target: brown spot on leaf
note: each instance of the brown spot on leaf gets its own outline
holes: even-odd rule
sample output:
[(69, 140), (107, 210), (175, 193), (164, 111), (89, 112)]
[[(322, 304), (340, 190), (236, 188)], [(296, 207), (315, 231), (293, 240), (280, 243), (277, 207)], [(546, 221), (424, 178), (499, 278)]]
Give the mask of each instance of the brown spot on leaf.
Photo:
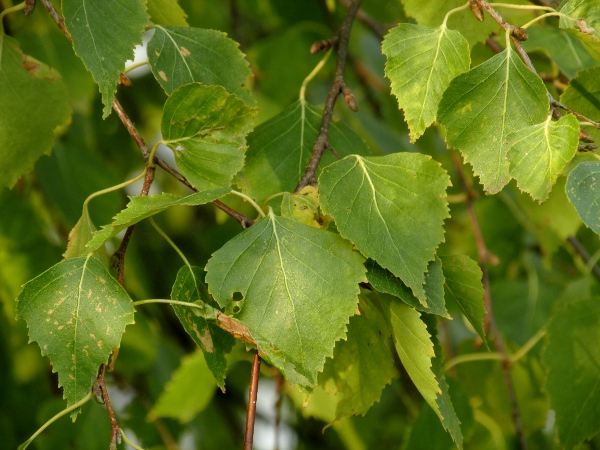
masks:
[(180, 51), (181, 55), (185, 57), (185, 56), (189, 56), (191, 54), (189, 50), (186, 48), (182, 46), (180, 49)]
[(164, 71), (159, 71), (159, 74), (160, 78), (164, 80), (164, 81), (168, 81), (168, 79)]

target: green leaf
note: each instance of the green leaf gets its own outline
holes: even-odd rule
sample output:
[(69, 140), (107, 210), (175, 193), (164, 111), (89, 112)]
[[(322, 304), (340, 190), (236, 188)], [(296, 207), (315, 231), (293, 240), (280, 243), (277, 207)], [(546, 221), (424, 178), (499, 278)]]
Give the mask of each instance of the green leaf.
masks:
[(521, 129), (544, 121), (547, 116), (549, 105), (546, 89), (540, 78), (526, 67), (515, 52), (509, 46), (506, 50), (467, 72), (456, 77), (445, 92), (439, 106), (438, 115), (439, 122), (445, 127), (447, 144), (462, 151), (466, 161), (472, 164), (475, 174), (479, 176), (482, 184), (489, 193), (497, 193), (510, 181), (509, 166), (506, 155), (509, 148), (505, 143), (507, 135)]
[[(262, 350), (267, 358), (278, 358), (275, 362), (291, 382), (310, 388), (316, 383), (317, 373), (323, 369), (325, 358), (332, 355), (335, 342), (344, 337), (349, 317), (355, 314), (357, 306), (358, 283), (365, 281), (365, 270), (359, 255), (351, 251), (351, 246), (338, 235), (275, 216), (271, 209), (269, 215), (241, 233), (213, 254), (206, 267), (206, 280), (210, 291), (219, 305), (226, 308), (232, 301), (236, 292), (244, 297), (239, 302), (240, 312), (234, 317), (248, 327), (253, 336), (266, 340), (267, 347)], [(288, 367), (281, 367), (284, 360), (288, 362)]]
[[(464, 4), (464, 0), (445, 0), (441, 2), (414, 0), (402, 0), (406, 14), (416, 20), (419, 25), (430, 27), (437, 27), (441, 25), (447, 12)], [(472, 46), (477, 42), (482, 42), (486, 40), (492, 32), (498, 29), (498, 25), (488, 17), (483, 23), (478, 23), (473, 14), (467, 9), (451, 15), (448, 21), (448, 28), (459, 31), (468, 41)]]
[[(322, 118), (322, 110), (302, 100), (298, 100), (276, 116), (258, 126), (248, 137), (248, 149), (245, 167), (239, 179), (245, 193), (261, 202), (271, 195), (285, 191), (293, 191), (295, 187), (302, 177), (312, 155), (314, 145), (318, 135)], [(337, 154), (342, 157), (352, 154), (368, 155), (368, 150), (363, 140), (344, 124), (332, 122), (328, 141)], [(323, 167), (337, 160), (330, 150), (326, 150), (319, 166)], [(321, 169), (317, 169), (317, 175), (321, 173)]]
[[(173, 309), (186, 331), (197, 345), (202, 349), (206, 363), (213, 375), (219, 387), (224, 390), (227, 367), (226, 355), (231, 351), (236, 339), (229, 333), (219, 328), (215, 323), (195, 314), (193, 309), (173, 304)], [(171, 293), (171, 299), (181, 301), (193, 303), (199, 300), (209, 303), (214, 303), (210, 297), (203, 281), (204, 270), (193, 266), (192, 271), (185, 265), (179, 271)]]
[(114, 347), (118, 347), (126, 325), (134, 323), (133, 316), (134, 311), (128, 294), (111, 276), (104, 266), (90, 255), (86, 257), (73, 258), (60, 262), (26, 284), (17, 300), (17, 317), (25, 320), (28, 324), (30, 340), (38, 342), (43, 355), (49, 355), (54, 371), (58, 373), (59, 386), (64, 387), (64, 394), (69, 406), (81, 399), (88, 391), (100, 365), (107, 362)]
[(233, 176), (242, 169), (246, 145), (245, 136), (251, 130), (256, 109), (248, 107), (245, 103), (219, 86), (205, 86), (198, 83), (191, 83), (180, 87), (171, 94), (164, 106), (161, 129), (165, 144), (174, 149), (179, 169), (192, 185), (200, 191), (230, 186)]
[(560, 442), (568, 450), (573, 448), (583, 441), (592, 437), (600, 431), (600, 423), (597, 419), (600, 415), (600, 371), (598, 365), (600, 358), (600, 348), (597, 344), (600, 340), (600, 298), (594, 298), (569, 304), (568, 308), (562, 308), (555, 313), (548, 328), (548, 342), (543, 359), (548, 371), (545, 388), (550, 396), (551, 407), (556, 413), (556, 421)]
[(74, 49), (99, 86), (104, 106), (103, 111), (103, 119), (110, 114), (117, 85), (127, 60), (133, 59), (134, 46), (142, 43), (142, 36), (148, 21), (145, 5), (145, 0), (62, 0), (62, 8), (66, 26), (72, 38)]
[[(572, 79), (570, 83), (560, 97), (560, 101), (571, 109), (595, 121), (600, 121), (600, 65), (592, 68), (580, 71), (576, 78)], [(600, 142), (600, 131), (594, 127), (584, 127), (583, 129), (589, 133), (596, 142)]]
[(192, 420), (196, 415), (207, 407), (215, 392), (216, 385), (204, 359), (201, 351), (196, 352), (183, 358), (180, 366), (176, 371), (148, 415), (148, 420), (153, 421), (161, 417), (177, 418), (181, 423), (186, 423)]
[(483, 318), (486, 312), (483, 300), (484, 292), (482, 282), (482, 273), (478, 264), (467, 256), (461, 255), (454, 255), (441, 257), (443, 270), (445, 278), (445, 290), (447, 297), (455, 301), (464, 315), (485, 343), (486, 341), (483, 324)]
[(230, 190), (227, 188), (220, 188), (207, 191), (201, 192), (182, 197), (173, 194), (167, 193), (145, 196), (136, 196), (130, 197), (130, 201), (125, 209), (119, 212), (114, 218), (112, 223), (102, 227), (102, 229), (94, 233), (92, 238), (87, 244), (87, 252), (94, 252), (110, 239), (126, 228), (146, 218), (163, 211), (172, 206), (180, 205), (187, 206), (193, 206), (205, 204), (227, 194)]
[(254, 101), (246, 85), (247, 81), (251, 74), (248, 63), (239, 49), (239, 44), (227, 37), (225, 32), (195, 28), (163, 26), (157, 25), (153, 36), (148, 45), (148, 54), (150, 66), (154, 75), (165, 91), (169, 95), (182, 86), (190, 83), (197, 82), (207, 85), (218, 85), (223, 87), (229, 92), (237, 95), (247, 103), (253, 105)]
[(304, 224), (318, 228), (321, 226), (316, 219), (319, 215), (318, 206), (318, 190), (311, 186), (307, 186), (298, 194), (284, 193), (281, 204), (281, 216), (287, 218), (297, 221)]
[(597, 1), (583, 0), (568, 0), (561, 5), (559, 11), (569, 17), (561, 16), (559, 23), (560, 28), (567, 29), (566, 31), (579, 39), (590, 54), (596, 61), (600, 61), (600, 5)]
[(383, 268), (370, 258), (364, 265), (367, 269), (367, 277), (370, 283), (377, 291), (390, 294), (399, 298), (406, 303), (419, 311), (434, 314), (440, 315), (444, 317), (450, 317), (445, 307), (444, 296), (444, 276), (440, 259), (436, 257), (435, 260), (429, 263), (426, 275), (426, 280), (424, 288), (426, 300), (423, 304), (415, 297), (411, 291), (400, 279), (396, 277), (389, 271)]
[(437, 408), (433, 408), (438, 415), (445, 429), (449, 432), (459, 449), (462, 449), (463, 438), (459, 421), (452, 402), (449, 391), (449, 387), (444, 375), (443, 360), (443, 351), (437, 336), (437, 319), (433, 316), (424, 315), (423, 320), (427, 326), (427, 331), (430, 333), (435, 355), (432, 359), (431, 364), (432, 370), (439, 385), (441, 391), (436, 398), (436, 404)]
[(600, 162), (595, 161), (581, 162), (575, 169), (570, 172), (565, 189), (570, 202), (574, 205), (582, 221), (597, 234), (600, 234)]
[(187, 15), (178, 3), (178, 0), (147, 0), (147, 6), (151, 21), (155, 24), (167, 25), (181, 27), (188, 27), (187, 19)]
[(386, 302), (384, 306), (386, 316), (391, 326), (394, 343), (398, 354), (403, 365), (414, 384), (426, 401), (436, 413), (444, 426), (452, 435), (459, 448), (462, 448), (462, 437), (457, 419), (447, 394), (447, 386), (443, 378), (436, 378), (436, 373), (440, 374), (441, 357), (434, 363), (436, 357), (433, 342), (425, 324), (421, 319), (421, 314), (411, 307), (401, 302)]
[(545, 122), (524, 128), (505, 137), (509, 147), (507, 157), (510, 163), (510, 175), (516, 179), (518, 187), (523, 191), (528, 192), (535, 200), (542, 202), (546, 200), (556, 180), (566, 166), (575, 155), (577, 151), (579, 139), (579, 124), (576, 117), (570, 114), (557, 121), (552, 121), (551, 114)]
[(549, 26), (527, 28), (528, 36), (528, 40), (522, 43), (526, 51), (531, 52), (538, 50), (544, 51), (565, 75), (569, 78), (574, 78), (578, 71), (594, 66), (596, 62), (585, 49), (579, 40), (564, 30)]
[(326, 167), (319, 178), (320, 200), (323, 211), (333, 217), (341, 235), (352, 241), (363, 254), (372, 259), (401, 279), (422, 303), (427, 302), (423, 286), (428, 263), (434, 259), (436, 248), (444, 238), (443, 221), (448, 215), (445, 189), (451, 184), (449, 178), (444, 169), (427, 155), (408, 153), (397, 153), (392, 155), (365, 158), (355, 155), (347, 157)]
[(86, 244), (92, 239), (93, 235), (97, 230), (90, 217), (88, 209), (84, 207), (82, 215), (69, 234), (67, 249), (63, 255), (64, 259), (68, 259), (81, 256), (84, 256), (90, 253), (90, 249), (86, 248)]
[(393, 360), (387, 343), (391, 334), (388, 324), (377, 308), (366, 302), (360, 301), (360, 314), (350, 318), (346, 340), (342, 340), (336, 343), (333, 357), (327, 360), (324, 370), (319, 376), (319, 384), (328, 392), (332, 392), (341, 397), (336, 409), (336, 421), (351, 415), (365, 414), (375, 402), (379, 400), (384, 387), (389, 384), (396, 373)]
[(406, 23), (401, 23), (387, 34), (383, 42), (382, 51), (388, 58), (385, 71), (392, 84), (392, 93), (397, 97), (400, 108), (404, 109), (404, 114), (410, 130), (411, 142), (415, 142), (435, 120), (438, 106), (444, 92), (454, 77), (469, 70), (470, 58), (469, 44), (459, 32), (450, 30), (444, 25), (434, 29)]
[(0, 118), (0, 156), (2, 163), (0, 170), (0, 189), (5, 186), (12, 187), (20, 176), (32, 169), (35, 161), (41, 156), (50, 152), (56, 128), (66, 124), (70, 117), (71, 110), (68, 101), (68, 94), (60, 76), (56, 71), (29, 56), (22, 53), (12, 38), (0, 34)]

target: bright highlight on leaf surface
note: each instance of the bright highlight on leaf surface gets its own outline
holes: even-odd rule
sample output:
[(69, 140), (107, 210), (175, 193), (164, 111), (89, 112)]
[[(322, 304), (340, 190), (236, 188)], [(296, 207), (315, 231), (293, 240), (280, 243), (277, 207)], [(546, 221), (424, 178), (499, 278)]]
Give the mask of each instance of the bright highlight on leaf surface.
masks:
[[(318, 135), (322, 117), (322, 110), (302, 100), (298, 100), (276, 116), (257, 127), (248, 137), (248, 148), (244, 170), (239, 178), (245, 193), (261, 202), (271, 195), (285, 191), (292, 191), (300, 180), (312, 155), (314, 143)], [(342, 123), (331, 122), (328, 142), (340, 157), (352, 154), (367, 155), (368, 150), (362, 138)], [(321, 168), (337, 160), (331, 151), (327, 150), (323, 155), (317, 175), (321, 172)]]
[(436, 248), (444, 239), (443, 221), (448, 217), (448, 209), (445, 197), (450, 181), (446, 171), (428, 156), (414, 153), (397, 153), (388, 156), (363, 158), (357, 155), (349, 156), (325, 168), (319, 178), (320, 202), (324, 213), (332, 216), (341, 235), (352, 241), (364, 255), (375, 260), (379, 265), (389, 270), (406, 284), (421, 303), (426, 304), (425, 275), (429, 262), (434, 259)]
[(494, 56), (482, 64), (455, 78), (445, 92), (439, 106), (438, 119), (446, 130), (446, 139), (449, 146), (459, 149), (463, 154), (466, 161), (472, 164), (475, 174), (479, 176), (482, 184), (489, 193), (497, 193), (510, 181), (509, 164), (506, 155), (509, 148), (506, 144), (506, 136), (528, 126), (540, 123), (546, 119), (549, 107), (547, 92), (541, 79), (526, 67), (514, 50), (509, 47), (501, 53)]
[[(267, 217), (259, 221), (223, 246), (208, 262), (206, 279), (210, 292), (221, 307), (227, 307), (234, 299), (234, 293), (240, 293), (243, 297), (239, 304), (239, 313), (233, 316), (266, 342), (258, 347), (264, 357), (270, 360), (282, 370), (290, 382), (310, 388), (317, 382), (317, 373), (323, 369), (325, 358), (332, 355), (335, 342), (345, 336), (348, 319), (357, 312), (358, 283), (365, 281), (365, 270), (359, 255), (352, 251), (349, 243), (336, 234), (300, 224), (291, 220), (275, 216), (271, 210)], [(280, 356), (285, 360), (286, 366), (282, 367)]]
[(172, 206), (180, 205), (187, 206), (195, 206), (205, 204), (227, 194), (231, 190), (228, 188), (219, 188), (208, 191), (201, 192), (182, 197), (173, 194), (167, 193), (145, 196), (136, 196), (130, 197), (130, 201), (125, 209), (119, 212), (114, 218), (112, 223), (102, 227), (102, 229), (94, 233), (92, 238), (87, 244), (88, 252), (92, 252), (98, 249), (107, 241), (126, 228), (144, 219), (161, 212)]
[(233, 176), (242, 169), (246, 147), (245, 136), (252, 128), (253, 118), (257, 110), (249, 107), (242, 101), (219, 86), (205, 86), (198, 83), (192, 83), (180, 87), (171, 94), (164, 106), (161, 129), (165, 144), (174, 150), (179, 169), (195, 188), (201, 191), (230, 186)]
[(12, 38), (2, 35), (0, 39), (0, 106), (0, 156), (2, 163), (0, 170), (0, 189), (6, 186), (12, 187), (20, 176), (32, 169), (36, 160), (51, 149), (55, 128), (66, 124), (70, 117), (71, 109), (68, 102), (68, 92), (60, 76), (56, 71), (27, 55), (23, 54)]
[(178, 0), (147, 0), (147, 6), (151, 21), (156, 24), (184, 27), (188, 26), (187, 19), (187, 15), (178, 3)]
[(97, 374), (100, 365), (107, 362), (113, 348), (119, 346), (123, 332), (128, 324), (134, 323), (133, 316), (134, 311), (128, 294), (112, 277), (102, 264), (90, 255), (60, 262), (26, 284), (17, 300), (17, 316), (28, 322), (30, 341), (37, 341), (43, 354), (49, 356), (54, 371), (58, 373), (59, 383), (64, 389), (64, 395), (69, 405), (74, 404), (84, 396), (92, 385), (92, 380)]
[[(172, 305), (173, 308), (183, 327), (193, 340), (202, 350), (208, 367), (220, 388), (224, 390), (227, 367), (226, 355), (231, 351), (236, 339), (229, 333), (218, 327), (215, 323), (195, 314), (193, 309), (178, 305)], [(204, 273), (203, 268), (193, 267), (191, 272), (189, 267), (185, 266), (179, 270), (170, 296), (174, 300), (193, 303), (199, 300), (208, 303), (212, 303), (203, 279)]]
[(575, 207), (582, 221), (590, 228), (598, 234), (600, 234), (600, 162), (591, 161), (581, 163), (574, 169), (569, 174), (565, 188), (569, 200)]
[(600, 299), (598, 297), (588, 300), (572, 303), (556, 312), (548, 328), (548, 342), (544, 356), (544, 362), (548, 369), (545, 391), (550, 395), (551, 408), (556, 412), (556, 421), (561, 444), (568, 450), (572, 449), (586, 439), (591, 438), (600, 431), (600, 371), (598, 365), (600, 358), (600, 346), (594, 344), (600, 341)]
[(524, 128), (507, 136), (506, 140), (510, 148), (507, 155), (510, 165), (510, 175), (515, 178), (520, 189), (528, 193), (536, 200), (542, 202), (546, 200), (552, 187), (563, 170), (576, 153), (579, 140), (579, 123), (575, 116), (570, 114), (557, 121), (552, 121), (551, 114), (545, 122)]
[(66, 26), (73, 40), (73, 46), (76, 52), (99, 86), (104, 106), (103, 111), (103, 118), (107, 117), (110, 113), (117, 85), (127, 60), (133, 59), (134, 46), (142, 43), (142, 37), (144, 29), (148, 22), (148, 17), (144, 0), (62, 0), (62, 8)]
[(235, 94), (249, 104), (254, 104), (253, 98), (245, 85), (251, 75), (248, 63), (239, 49), (239, 44), (220, 31), (195, 28), (164, 26), (156, 25), (154, 35), (148, 44), (148, 56), (151, 69), (154, 75), (165, 91), (169, 95), (182, 85), (197, 82), (207, 85), (219, 85), (223, 87), (229, 92)]
[(444, 92), (453, 78), (469, 69), (470, 55), (468, 42), (459, 32), (450, 30), (444, 25), (435, 29), (404, 23), (389, 31), (383, 43), (382, 52), (387, 56), (386, 75), (391, 81), (393, 94), (397, 97), (399, 105), (403, 110), (410, 130), (411, 142), (415, 142), (435, 120), (438, 106)]

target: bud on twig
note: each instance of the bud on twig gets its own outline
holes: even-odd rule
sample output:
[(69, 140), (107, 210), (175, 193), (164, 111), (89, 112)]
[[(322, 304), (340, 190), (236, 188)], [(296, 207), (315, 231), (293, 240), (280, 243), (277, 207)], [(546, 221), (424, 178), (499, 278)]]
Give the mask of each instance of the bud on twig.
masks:
[(36, 0), (25, 0), (25, 2), (24, 15), (27, 16), (31, 14), (34, 10), (36, 4)]
[(130, 87), (132, 86), (132, 82), (131, 81), (127, 76), (122, 73), (120, 75), (119, 84), (124, 87)]
[(586, 131), (582, 129), (580, 129), (579, 134), (579, 140), (580, 140), (587, 143), (591, 143), (595, 142), (591, 135)]
[(518, 27), (513, 27), (511, 30), (511, 35), (518, 39), (520, 41), (525, 41), (528, 39), (528, 35), (526, 30), (522, 28)]
[(484, 14), (483, 9), (479, 3), (475, 0), (469, 0), (469, 5), (472, 12), (474, 14), (478, 21), (483, 22), (484, 18)]
[(339, 37), (335, 36), (329, 40), (325, 40), (317, 41), (311, 46), (310, 51), (311, 54), (315, 54), (321, 51), (324, 51), (329, 49), (336, 45), (337, 45), (338, 39), (338, 38)]
[(342, 92), (344, 96), (344, 99), (352, 111), (357, 112), (358, 110), (354, 97), (350, 88), (344, 83), (342, 87)]

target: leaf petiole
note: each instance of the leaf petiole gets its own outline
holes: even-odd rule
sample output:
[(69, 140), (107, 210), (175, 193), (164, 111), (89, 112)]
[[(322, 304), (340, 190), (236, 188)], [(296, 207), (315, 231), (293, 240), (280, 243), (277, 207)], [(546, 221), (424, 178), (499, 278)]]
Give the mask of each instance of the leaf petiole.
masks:
[(306, 88), (308, 84), (318, 73), (323, 67), (332, 53), (332, 49), (329, 49), (324, 56), (315, 67), (304, 80), (301, 86), (299, 97), (300, 100), (303, 104), (305, 101), (305, 94)]
[(4, 17), (8, 14), (16, 12), (23, 10), (26, 6), (26, 2), (24, 0), (23, 2), (8, 8), (0, 12), (0, 35), (4, 35), (4, 30), (3, 21)]
[(129, 439), (128, 439), (123, 430), (123, 429), (120, 428), (119, 431), (124, 442), (128, 445), (136, 450), (144, 450), (143, 448), (137, 445)]
[(147, 58), (146, 60), (140, 61), (136, 63), (134, 63), (129, 66), (121, 73), (126, 74), (129, 72), (145, 65), (149, 64), (149, 60)]
[(448, 11), (445, 16), (441, 27), (445, 28), (446, 26), (447, 21), (452, 14), (459, 12), (468, 8), (469, 6), (469, 2), (467, 2), (467, 3), (461, 6), (455, 8)]
[(87, 212), (89, 202), (93, 199), (101, 195), (115, 191), (121, 189), (130, 185), (134, 183), (139, 180), (143, 179), (146, 173), (146, 168), (141, 173), (132, 179), (111, 187), (93, 193), (84, 201), (83, 208), (84, 212)]
[(258, 204), (250, 197), (240, 192), (233, 190), (232, 189), (230, 193), (238, 196), (242, 198), (251, 204), (256, 210), (259, 214), (261, 218), (267, 217), (266, 216), (264, 212)]
[(566, 17), (563, 13), (557, 12), (549, 12), (551, 13), (544, 14), (533, 19), (524, 25), (519, 28), (526, 29), (533, 24), (540, 20), (544, 19), (548, 17), (558, 16), (559, 17)]

